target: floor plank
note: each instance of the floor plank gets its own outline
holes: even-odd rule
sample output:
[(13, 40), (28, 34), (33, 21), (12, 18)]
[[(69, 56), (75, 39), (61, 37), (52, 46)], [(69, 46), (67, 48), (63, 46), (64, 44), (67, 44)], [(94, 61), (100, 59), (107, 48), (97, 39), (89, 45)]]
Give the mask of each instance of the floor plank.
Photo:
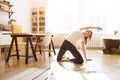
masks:
[[(120, 72), (120, 68), (119, 70), (120, 64), (120, 54), (103, 54), (101, 49), (88, 49), (87, 52), (87, 56), (93, 60), (91, 61), (89, 61), (83, 64), (77, 64), (69, 62), (57, 62), (56, 60), (56, 56), (52, 55), (52, 57), (48, 57), (47, 52), (46, 55), (46, 60), (44, 60), (40, 54), (37, 54), (38, 61), (36, 62), (35, 63), (34, 58), (30, 58), (29, 61), (29, 63), (27, 64), (23, 63), (25, 62), (25, 58), (21, 57), (19, 61), (15, 58), (17, 57), (11, 57), (9, 62), (7, 63), (5, 63), (5, 58), (4, 53), (1, 53), (0, 56), (0, 80), (7, 80), (16, 75), (21, 73), (26, 70), (32, 68), (36, 68), (41, 70), (44, 69), (50, 68), (51, 70), (51, 75), (47, 76), (46, 79), (47, 80), (67, 80), (71, 79), (78, 80), (98, 80), (98, 77), (101, 80), (119, 80), (120, 78), (119, 74)], [(71, 56), (70, 52), (67, 52), (69, 57), (72, 57)], [(56, 51), (58, 52), (58, 48)], [(42, 79), (37, 79), (40, 80)]]

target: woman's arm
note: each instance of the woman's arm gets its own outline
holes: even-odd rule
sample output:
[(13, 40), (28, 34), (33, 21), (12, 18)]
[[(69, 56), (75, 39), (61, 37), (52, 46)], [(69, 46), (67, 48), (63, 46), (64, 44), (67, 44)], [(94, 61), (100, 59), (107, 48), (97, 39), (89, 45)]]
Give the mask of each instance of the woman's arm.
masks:
[(91, 61), (93, 59), (88, 59), (86, 55), (86, 49), (84, 41), (81, 41), (81, 46), (84, 58), (85, 58), (85, 61)]
[(100, 27), (90, 26), (86, 26), (88, 27), (84, 27), (80, 28), (80, 30), (91, 29), (97, 29), (98, 31), (103, 29)]
[(86, 54), (86, 50), (84, 41), (81, 41), (81, 46), (83, 55), (86, 61), (87, 57)]

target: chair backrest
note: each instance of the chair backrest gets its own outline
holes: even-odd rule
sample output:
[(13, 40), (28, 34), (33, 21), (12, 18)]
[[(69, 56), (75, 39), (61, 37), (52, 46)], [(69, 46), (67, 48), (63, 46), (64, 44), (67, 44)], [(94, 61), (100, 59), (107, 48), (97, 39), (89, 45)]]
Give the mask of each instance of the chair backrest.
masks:
[(11, 29), (13, 34), (14, 33), (22, 33), (22, 29), (21, 25), (16, 24), (12, 24)]
[[(21, 25), (17, 24), (13, 24), (12, 23), (11, 28), (12, 33), (22, 33), (22, 29)], [(21, 43), (22, 43), (23, 39), (22, 41), (22, 38), (17, 38), (18, 44)], [(18, 48), (18, 50), (21, 50), (22, 49), (22, 45), (19, 45)], [(15, 50), (16, 50), (15, 47), (14, 45), (12, 49)]]
[(45, 35), (45, 36), (43, 40), (43, 45), (41, 46), (45, 47), (49, 46), (49, 45), (51, 41), (52, 32), (47, 32)]

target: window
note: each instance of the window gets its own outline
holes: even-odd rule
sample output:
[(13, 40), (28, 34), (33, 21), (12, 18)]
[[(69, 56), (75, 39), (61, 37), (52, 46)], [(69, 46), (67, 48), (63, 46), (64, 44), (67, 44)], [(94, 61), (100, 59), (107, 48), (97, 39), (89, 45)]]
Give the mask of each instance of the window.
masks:
[(92, 25), (95, 26), (101, 26), (103, 28), (103, 32), (108, 32), (106, 33), (113, 32), (114, 32), (115, 29), (120, 26), (120, 0), (48, 0), (46, 12), (47, 16), (46, 14), (47, 26), (46, 24), (47, 30), (54, 32), (52, 33), (68, 33), (74, 30), (79, 28), (80, 27)]
[(77, 27), (79, 22), (77, 21), (78, 19), (79, 6), (78, 8), (79, 5), (77, 1), (79, 0), (48, 0), (47, 8), (46, 12), (47, 16), (46, 14), (47, 18), (46, 16), (47, 23), (46, 25), (48, 30), (52, 31), (54, 33), (68, 33), (72, 31)]
[(81, 22), (83, 26), (84, 25), (88, 25), (101, 26), (103, 27), (103, 31), (109, 33), (114, 32), (115, 29), (120, 26), (120, 0), (83, 0), (83, 4), (82, 9), (83, 7), (82, 12), (82, 17), (83, 15), (82, 20), (84, 22)]

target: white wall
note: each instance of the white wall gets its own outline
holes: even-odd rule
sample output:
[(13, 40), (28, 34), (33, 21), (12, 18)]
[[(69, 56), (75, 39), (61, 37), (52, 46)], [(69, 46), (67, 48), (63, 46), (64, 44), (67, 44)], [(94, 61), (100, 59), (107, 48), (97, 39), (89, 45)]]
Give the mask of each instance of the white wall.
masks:
[(13, 2), (11, 3), (15, 6), (11, 9), (13, 9), (14, 13), (12, 16), (12, 18), (16, 19), (18, 23), (22, 25), (22, 28), (23, 32), (31, 32), (31, 8), (34, 7), (44, 6), (46, 3), (46, 1), (44, 0), (8, 0), (11, 2)]
[(33, 8), (37, 8), (42, 6), (46, 6), (47, 0), (35, 0), (32, 2), (32, 6)]
[(31, 32), (31, 13), (32, 1), (34, 0), (6, 0), (8, 1), (12, 2), (10, 3), (14, 5), (11, 9), (12, 9), (14, 13), (11, 17), (11, 19), (13, 19), (17, 20), (17, 23), (21, 25), (22, 25), (22, 31), (25, 32)]
[[(14, 6), (10, 9), (12, 9), (14, 13), (13, 14), (10, 19), (14, 19), (18, 21), (16, 22), (21, 25), (22, 25), (22, 31), (25, 32), (31, 32), (31, 14), (32, 0), (5, 0), (8, 1)], [(0, 24), (8, 24), (8, 19), (9, 21), (8, 15), (9, 14), (1, 11), (0, 14)]]
[(4, 12), (1, 11), (0, 14), (0, 24), (6, 24), (4, 25), (8, 24), (8, 19), (9, 21), (8, 17), (8, 13)]

